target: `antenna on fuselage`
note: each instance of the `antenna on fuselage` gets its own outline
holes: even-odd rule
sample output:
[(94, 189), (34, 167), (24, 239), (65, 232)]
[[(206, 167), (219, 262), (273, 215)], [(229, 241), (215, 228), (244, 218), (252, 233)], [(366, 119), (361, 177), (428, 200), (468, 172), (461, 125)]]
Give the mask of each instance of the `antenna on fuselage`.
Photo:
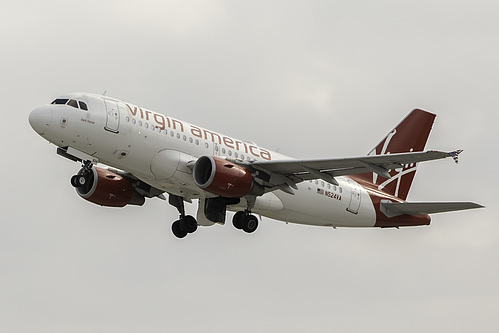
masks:
[(106, 96), (107, 92), (107, 90), (105, 90), (102, 94), (102, 96)]

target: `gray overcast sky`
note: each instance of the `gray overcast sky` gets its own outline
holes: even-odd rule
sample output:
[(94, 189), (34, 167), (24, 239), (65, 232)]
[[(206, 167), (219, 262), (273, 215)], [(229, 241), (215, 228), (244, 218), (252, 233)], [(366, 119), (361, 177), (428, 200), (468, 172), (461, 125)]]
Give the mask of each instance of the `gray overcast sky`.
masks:
[[(0, 64), (3, 119), (1, 132), (2, 164), (0, 243), (0, 330), (4, 332), (251, 332), (260, 331), (421, 332), (496, 332), (499, 321), (497, 192), (497, 167), (499, 63), (499, 6), (496, 1), (178, 1), (3, 1), (0, 7)], [(80, 91), (100, 93), (106, 90), (113, 96), (171, 116), (301, 158), (365, 155), (411, 108), (420, 107), (438, 114), (427, 148), (445, 150), (464, 149), (459, 166), (448, 160), (421, 164), (409, 199), (413, 201), (440, 200), (474, 201), (486, 205), (486, 209), (433, 216), (432, 226), (397, 230), (330, 229), (291, 225), (264, 218), (256, 234), (246, 235), (229, 225), (204, 228), (183, 240), (175, 239), (169, 230), (177, 211), (161, 200), (149, 200), (144, 207), (101, 208), (78, 198), (68, 181), (80, 166), (55, 154), (55, 148), (32, 131), (27, 120), (30, 110), (66, 92)]]

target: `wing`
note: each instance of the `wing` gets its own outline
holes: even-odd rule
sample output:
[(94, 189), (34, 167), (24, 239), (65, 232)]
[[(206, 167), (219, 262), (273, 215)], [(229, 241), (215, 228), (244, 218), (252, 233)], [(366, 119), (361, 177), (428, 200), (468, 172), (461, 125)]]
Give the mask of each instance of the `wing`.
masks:
[(333, 184), (339, 185), (334, 177), (372, 172), (376, 173), (385, 178), (391, 178), (387, 170), (402, 168), (404, 164), (408, 164), (453, 157), (457, 164), (457, 156), (462, 151), (445, 152), (437, 151), (433, 151), (403, 153), (393, 154), (331, 159), (303, 160), (258, 161), (251, 164), (252, 167), (264, 173), (267, 177), (266, 181), (288, 193), (293, 193), (290, 187), (297, 189), (295, 184), (304, 180), (317, 179), (322, 179)]

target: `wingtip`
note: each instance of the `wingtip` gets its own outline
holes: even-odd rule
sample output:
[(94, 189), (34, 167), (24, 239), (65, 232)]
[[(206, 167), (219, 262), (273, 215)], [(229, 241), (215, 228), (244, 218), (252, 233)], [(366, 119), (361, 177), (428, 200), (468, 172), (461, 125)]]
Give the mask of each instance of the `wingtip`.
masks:
[(459, 154), (460, 154), (464, 151), (461, 149), (459, 149), (448, 153), (454, 160), (457, 165), (459, 162)]
[(469, 202), (468, 205), (469, 208), (467, 209), (477, 209), (486, 208), (486, 206), (473, 202)]

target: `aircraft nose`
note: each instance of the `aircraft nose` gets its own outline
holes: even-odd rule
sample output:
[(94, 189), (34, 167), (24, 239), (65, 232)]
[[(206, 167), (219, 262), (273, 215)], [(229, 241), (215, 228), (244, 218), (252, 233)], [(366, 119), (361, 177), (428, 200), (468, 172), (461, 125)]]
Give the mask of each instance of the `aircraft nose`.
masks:
[(30, 113), (29, 118), (29, 122), (31, 126), (38, 134), (43, 135), (46, 131), (50, 125), (52, 118), (52, 110), (46, 107), (40, 107), (35, 109)]

